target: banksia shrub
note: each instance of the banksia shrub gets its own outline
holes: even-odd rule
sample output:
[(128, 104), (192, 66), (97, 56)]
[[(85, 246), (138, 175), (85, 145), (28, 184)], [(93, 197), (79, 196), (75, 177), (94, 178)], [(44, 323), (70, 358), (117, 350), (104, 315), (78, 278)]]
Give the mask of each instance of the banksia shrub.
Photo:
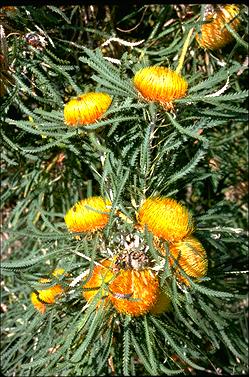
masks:
[[(102, 287), (104, 283), (108, 284), (113, 277), (114, 275), (111, 269), (113, 262), (110, 260), (102, 260), (101, 262), (100, 260), (101, 267), (100, 265), (96, 265), (93, 270), (90, 278), (83, 286), (83, 295), (85, 299), (89, 302), (92, 300), (99, 291), (101, 288), (100, 301), (103, 297), (106, 301), (108, 298), (108, 290)], [(97, 303), (98, 307), (99, 303)]]
[(143, 229), (147, 225), (148, 230), (156, 236), (165, 240), (169, 242), (174, 242), (178, 241), (182, 239), (189, 234), (194, 230), (194, 226), (192, 216), (186, 208), (175, 200), (170, 198), (164, 197), (147, 198), (140, 208), (139, 207), (137, 218), (139, 226)]
[(65, 105), (64, 110), (64, 121), (68, 126), (87, 125), (95, 122), (102, 117), (109, 107), (111, 105), (112, 99), (109, 95), (105, 93), (95, 92), (91, 92), (82, 94), (72, 99)]
[[(223, 49), (222, 55), (205, 52), (194, 38), (198, 32), (201, 41), (201, 25), (216, 22), (217, 16), (204, 21), (203, 16), (207, 9), (206, 4), (149, 4), (144, 7), (137, 4), (93, 4), (22, 6), (13, 11), (0, 7), (0, 52), (1, 204), (0, 208), (1, 246), (1, 371), (7, 376), (156, 376), (213, 374), (228, 375), (248, 375), (248, 356), (246, 327), (247, 285), (247, 243), (248, 213), (246, 191), (248, 163), (246, 130), (248, 122), (247, 59), (247, 4), (239, 4), (240, 14), (228, 22), (219, 25), (223, 36), (228, 28), (234, 37), (234, 48)], [(55, 266), (63, 266), (66, 272), (58, 278), (51, 276)], [(216, 4), (214, 8), (229, 12), (230, 6)], [(37, 271), (45, 272), (48, 265), (50, 274), (36, 276)], [(238, 30), (232, 27), (239, 17), (240, 23)], [(193, 237), (195, 229), (203, 244)], [(213, 32), (211, 28), (207, 36), (210, 40)]]
[[(56, 298), (62, 294), (64, 290), (63, 289), (60, 285), (57, 284), (49, 288), (36, 290), (38, 291), (36, 292), (32, 292), (30, 296), (31, 301), (35, 308), (43, 314), (45, 313), (47, 304), (54, 304), (56, 300)], [(64, 269), (57, 269), (51, 274), (56, 277), (57, 277), (63, 274), (64, 273)], [(42, 278), (38, 281), (42, 284), (43, 283), (47, 283), (51, 282), (51, 279), (47, 278)]]
[(145, 100), (150, 101), (155, 101), (160, 103), (167, 109), (172, 107), (172, 100), (178, 99), (186, 95), (188, 85), (187, 81), (183, 78), (176, 72), (173, 71), (168, 68), (159, 66), (150, 66), (140, 69), (135, 75), (133, 81), (135, 87)]
[(69, 231), (74, 232), (93, 232), (96, 230), (104, 228), (108, 222), (109, 218), (108, 212), (110, 211), (111, 202), (101, 197), (96, 196), (78, 201), (66, 214), (64, 218), (66, 224)]
[(173, 268), (175, 273), (178, 280), (188, 285), (190, 284), (188, 279), (181, 274), (181, 269), (189, 276), (196, 279), (204, 277), (207, 273), (208, 263), (207, 255), (205, 250), (201, 243), (194, 236), (190, 236), (169, 246), (169, 263)]
[(207, 23), (203, 24), (201, 28), (201, 36), (195, 36), (200, 46), (207, 49), (214, 50), (222, 48), (233, 40), (233, 36), (226, 27), (225, 24), (229, 24), (229, 25), (233, 30), (237, 30), (240, 23), (238, 17), (239, 11), (239, 7), (234, 4), (227, 4), (217, 11), (208, 14), (205, 20)]
[(121, 313), (133, 316), (138, 316), (146, 314), (154, 305), (157, 301), (160, 293), (159, 282), (158, 278), (152, 270), (148, 269), (139, 270), (131, 269), (126, 269), (128, 270), (121, 269), (115, 278), (109, 285), (109, 297), (116, 310)]

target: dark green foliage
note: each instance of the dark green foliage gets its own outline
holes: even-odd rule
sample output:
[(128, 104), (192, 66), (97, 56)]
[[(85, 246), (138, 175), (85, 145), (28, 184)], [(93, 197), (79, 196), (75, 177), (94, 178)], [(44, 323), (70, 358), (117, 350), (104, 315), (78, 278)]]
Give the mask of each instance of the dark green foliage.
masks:
[[(203, 51), (196, 43), (195, 33), (200, 31), (205, 4), (89, 5), (66, 5), (22, 6), (11, 9), (0, 8), (2, 26), (0, 107), (1, 129), (1, 169), (2, 281), (1, 308), (2, 324), (1, 361), (2, 373), (7, 376), (143, 375), (244, 374), (248, 373), (248, 241), (247, 237), (248, 217), (248, 84), (246, 56), (248, 21), (248, 7), (240, 3), (240, 28), (236, 32), (226, 25), (235, 38), (231, 44), (216, 52)], [(163, 314), (133, 317), (118, 313), (110, 303), (105, 302), (100, 289), (89, 304), (84, 300), (82, 287), (90, 278), (96, 262), (122, 254), (134, 239), (139, 239), (147, 256), (157, 269), (161, 287), (171, 299), (171, 309)], [(164, 241), (166, 256), (162, 257), (154, 244), (152, 235), (146, 228), (143, 234), (135, 227), (137, 211), (145, 198), (156, 195), (172, 197), (186, 205), (193, 215), (196, 225), (194, 234), (207, 250), (208, 275), (197, 281), (180, 271), (190, 285), (179, 284), (168, 264), (169, 245)], [(134, 88), (133, 77), (137, 70), (148, 65), (161, 65), (176, 69), (186, 36), (192, 27), (196, 27), (185, 57), (182, 73), (189, 85), (187, 96), (174, 101), (174, 111), (167, 111), (158, 103), (145, 101)], [(80, 232), (78, 239), (66, 229), (64, 215), (77, 201), (94, 195), (106, 197), (112, 201), (108, 224), (103, 231), (88, 234)], [(107, 92), (112, 98), (112, 103), (102, 119), (85, 127), (68, 127), (63, 120), (64, 105), (70, 98), (90, 91)], [(40, 277), (51, 278), (43, 287), (48, 288), (59, 283), (65, 291), (53, 304), (48, 304), (44, 316), (35, 310), (30, 300), (30, 292), (41, 289)], [(62, 268), (66, 271), (59, 277), (50, 277), (55, 268)], [(27, 36), (29, 32), (35, 33), (37, 44), (31, 44)], [(108, 285), (105, 281), (101, 288), (108, 293)]]

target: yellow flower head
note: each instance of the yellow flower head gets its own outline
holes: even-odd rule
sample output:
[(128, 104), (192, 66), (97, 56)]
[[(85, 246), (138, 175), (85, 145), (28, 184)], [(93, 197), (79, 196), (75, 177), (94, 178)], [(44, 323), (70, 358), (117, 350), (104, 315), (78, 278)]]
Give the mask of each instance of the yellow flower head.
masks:
[(180, 240), (190, 233), (194, 230), (193, 220), (191, 215), (186, 208), (175, 200), (170, 198), (161, 197), (147, 198), (138, 211), (138, 223), (143, 229), (146, 225), (148, 229), (156, 236), (161, 238), (169, 242), (175, 242)]
[[(103, 260), (99, 263), (103, 266), (96, 265), (93, 270), (90, 278), (87, 282), (83, 287), (83, 288), (87, 288), (90, 290), (84, 290), (83, 293), (84, 298), (89, 302), (90, 301), (94, 298), (94, 297), (99, 291), (101, 288), (101, 298), (100, 300), (104, 298), (106, 301), (108, 298), (108, 291), (102, 287), (103, 283), (107, 283), (108, 284), (111, 279), (112, 279), (114, 275), (112, 271), (113, 261), (109, 260)], [(99, 301), (96, 306), (99, 306), (100, 302), (101, 301)]]
[(65, 105), (64, 110), (64, 120), (66, 124), (70, 126), (85, 125), (93, 123), (99, 119), (107, 110), (111, 104), (112, 99), (109, 95), (105, 93), (95, 92), (90, 92), (88, 93), (82, 94), (72, 99)]
[(181, 77), (178, 73), (171, 70), (169, 68), (157, 66), (151, 66), (140, 69), (135, 75), (133, 81), (134, 85), (141, 95), (148, 101), (157, 101), (161, 103), (166, 109), (171, 107), (171, 102), (176, 99), (183, 97), (187, 93), (188, 84), (185, 79)]
[(133, 316), (139, 316), (147, 313), (151, 309), (158, 299), (160, 292), (158, 277), (149, 269), (139, 270), (129, 269), (125, 270), (121, 269), (114, 279), (109, 285), (109, 296), (112, 303), (118, 312)]
[[(207, 275), (208, 261), (206, 251), (202, 245), (195, 237), (189, 236), (182, 240), (169, 246), (169, 251), (170, 255), (169, 260), (170, 265), (174, 267), (177, 279), (187, 285), (190, 285), (188, 279), (181, 274), (180, 267), (187, 275), (193, 278), (201, 278)], [(174, 258), (178, 262), (174, 264)]]
[[(49, 288), (36, 290), (38, 291), (36, 292), (38, 293), (32, 292), (30, 296), (31, 301), (35, 308), (43, 314), (45, 313), (46, 309), (46, 304), (54, 304), (56, 299), (56, 297), (60, 296), (63, 292), (63, 288), (59, 285), (55, 285)], [(53, 276), (58, 277), (64, 273), (64, 269), (59, 268), (55, 270), (52, 274)], [(46, 278), (43, 278), (39, 279), (40, 284), (41, 283), (47, 283), (51, 282), (51, 279)]]
[(74, 232), (92, 232), (98, 229), (103, 229), (108, 222), (111, 202), (100, 197), (95, 196), (84, 199), (75, 204), (66, 214), (64, 219), (66, 224), (69, 231)]
[(160, 293), (158, 299), (155, 304), (150, 310), (150, 313), (154, 315), (158, 315), (163, 313), (166, 312), (170, 311), (171, 307), (171, 301), (169, 297), (164, 291), (160, 291)]
[(239, 7), (234, 4), (227, 4), (217, 11), (213, 13), (208, 14), (205, 21), (210, 21), (210, 22), (203, 24), (201, 28), (201, 36), (196, 35), (196, 38), (200, 46), (207, 49), (214, 50), (222, 48), (226, 45), (232, 41), (233, 37), (232, 35), (225, 26), (225, 24), (229, 24), (232, 29), (236, 31), (240, 23), (238, 17), (236, 17), (239, 13)]

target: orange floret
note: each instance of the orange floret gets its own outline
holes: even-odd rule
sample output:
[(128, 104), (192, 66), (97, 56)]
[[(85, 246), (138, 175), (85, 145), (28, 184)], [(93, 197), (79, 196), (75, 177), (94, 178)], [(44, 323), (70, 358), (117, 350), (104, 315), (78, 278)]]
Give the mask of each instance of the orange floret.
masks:
[[(35, 308), (43, 314), (45, 313), (46, 309), (46, 304), (54, 304), (56, 300), (56, 297), (60, 296), (63, 292), (64, 291), (62, 287), (57, 284), (49, 288), (37, 290), (37, 294), (36, 292), (32, 292), (30, 296), (31, 301)], [(55, 276), (56, 277), (58, 277), (64, 273), (64, 269), (60, 268), (58, 268), (51, 274)], [(51, 279), (46, 278), (43, 278), (39, 279), (40, 284), (41, 283), (47, 283), (51, 282)]]
[[(190, 285), (189, 280), (181, 274), (181, 269), (189, 276), (196, 279), (204, 277), (207, 273), (208, 263), (207, 255), (205, 250), (201, 243), (194, 237), (190, 236), (176, 243), (172, 244), (169, 248), (169, 252), (172, 257), (169, 257), (169, 262), (171, 266), (174, 266), (174, 270), (176, 274), (177, 279), (187, 285)], [(174, 258), (178, 262), (174, 264)]]
[(194, 230), (194, 226), (192, 217), (188, 210), (182, 205), (175, 200), (170, 198), (161, 197), (147, 198), (138, 211), (138, 221), (139, 225), (143, 228), (147, 225), (148, 230), (157, 236), (169, 242), (175, 242), (180, 240), (190, 233)]
[(145, 100), (150, 101), (156, 101), (161, 103), (166, 109), (170, 109), (172, 106), (172, 101), (176, 99), (182, 98), (186, 94), (188, 86), (187, 81), (183, 78), (176, 72), (173, 71), (168, 68), (159, 66), (151, 66), (140, 69), (135, 75), (133, 81), (136, 88)]
[(102, 117), (109, 107), (111, 105), (112, 99), (109, 95), (105, 93), (95, 92), (91, 92), (82, 94), (72, 99), (65, 105), (64, 110), (64, 120), (67, 125), (72, 126), (83, 125), (87, 125), (95, 122)]
[(68, 230), (72, 232), (94, 232), (95, 230), (104, 228), (108, 222), (111, 202), (100, 197), (95, 196), (84, 199), (75, 204), (67, 213), (64, 218), (67, 226)]
[(109, 296), (112, 303), (118, 312), (133, 316), (139, 316), (147, 313), (151, 309), (158, 299), (160, 293), (158, 277), (149, 269), (137, 270), (130, 269), (126, 270), (121, 270), (109, 285)]
[(203, 24), (201, 28), (201, 36), (196, 35), (196, 38), (200, 46), (207, 49), (214, 50), (222, 48), (233, 40), (233, 36), (225, 26), (225, 24), (229, 24), (232, 29), (236, 31), (241, 21), (236, 17), (239, 13), (239, 7), (234, 4), (227, 4), (219, 10), (207, 15), (206, 19), (207, 23)]
[(46, 310), (46, 304), (40, 301), (39, 302), (38, 295), (34, 292), (33, 291), (30, 295), (30, 298), (32, 303), (36, 310), (37, 310), (42, 314), (44, 314)]

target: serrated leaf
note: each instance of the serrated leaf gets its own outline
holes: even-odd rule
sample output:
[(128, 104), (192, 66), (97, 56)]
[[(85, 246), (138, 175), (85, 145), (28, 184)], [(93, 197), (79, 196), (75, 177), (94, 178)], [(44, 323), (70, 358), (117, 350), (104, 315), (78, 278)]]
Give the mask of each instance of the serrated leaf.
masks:
[(33, 258), (25, 259), (20, 261), (6, 262), (1, 262), (1, 269), (11, 270), (15, 270), (24, 269), (31, 267), (36, 264), (57, 254), (59, 253), (59, 250), (55, 250), (57, 251), (50, 252), (50, 253), (46, 255), (40, 256)]

